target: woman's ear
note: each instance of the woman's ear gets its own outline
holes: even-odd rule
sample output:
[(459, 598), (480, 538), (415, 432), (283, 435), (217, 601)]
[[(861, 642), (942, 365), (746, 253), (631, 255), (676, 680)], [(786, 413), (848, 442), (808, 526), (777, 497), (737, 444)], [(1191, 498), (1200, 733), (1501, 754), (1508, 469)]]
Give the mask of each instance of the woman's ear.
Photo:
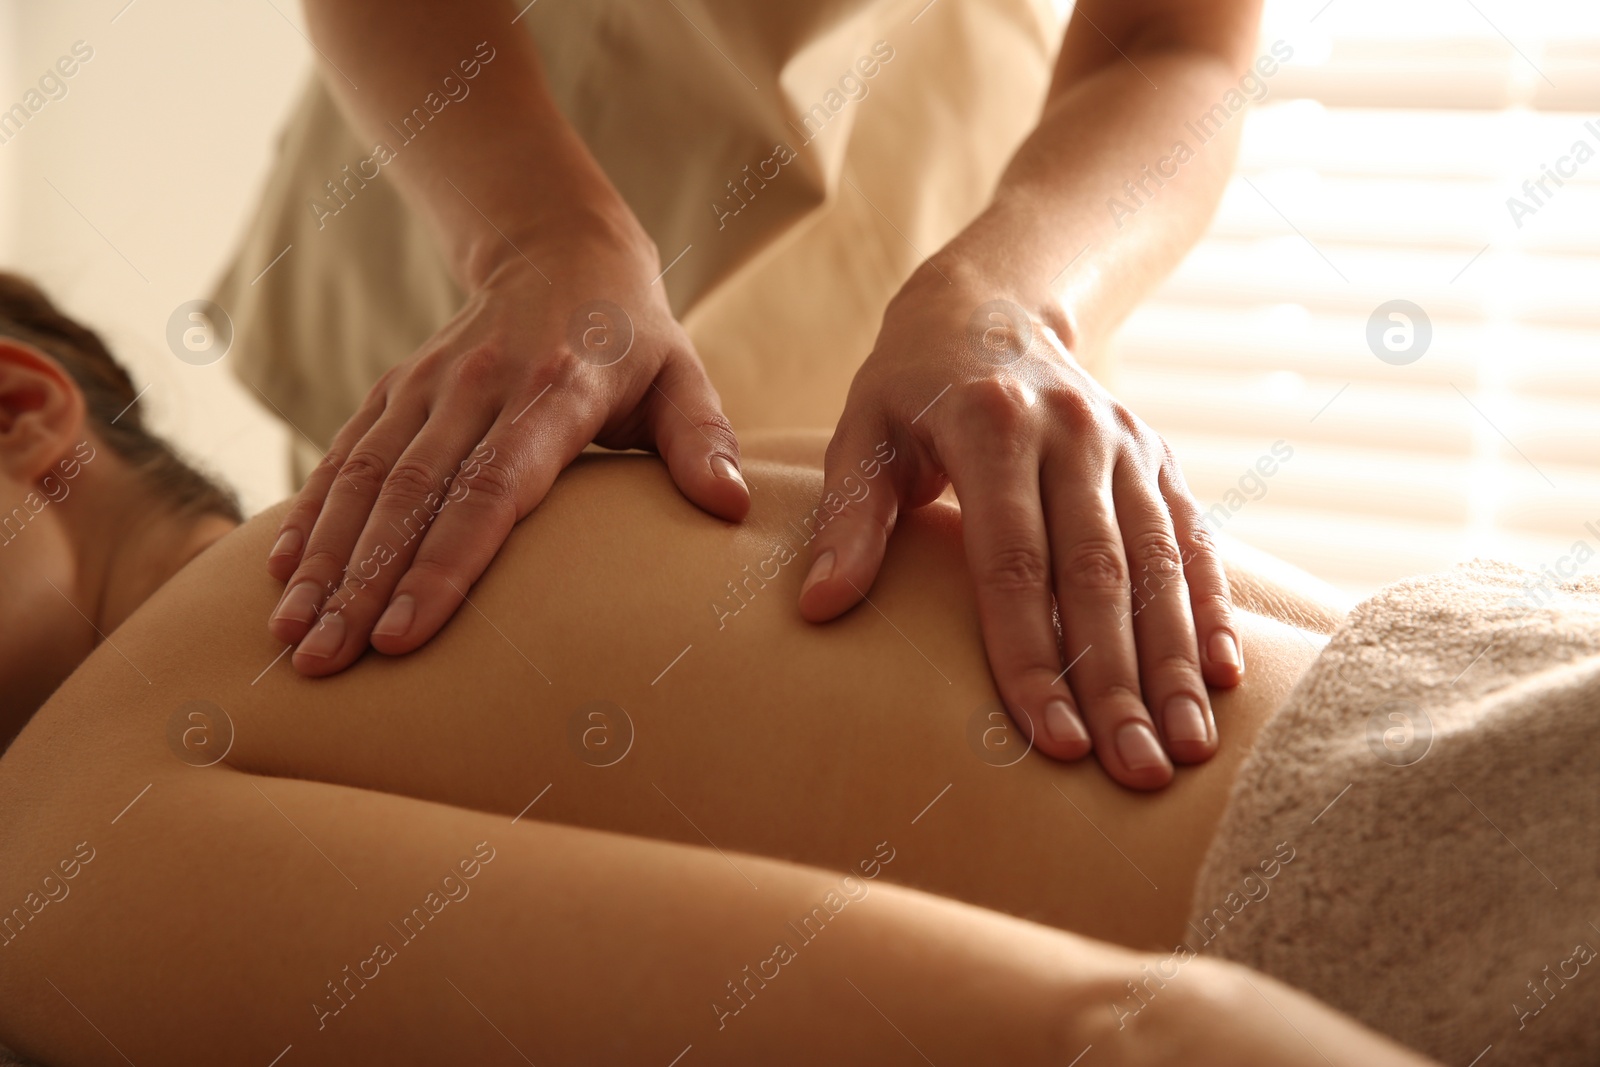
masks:
[(0, 470), (15, 482), (30, 483), (42, 477), (85, 436), (85, 402), (78, 386), (56, 361), (35, 348), (6, 338), (0, 338)]

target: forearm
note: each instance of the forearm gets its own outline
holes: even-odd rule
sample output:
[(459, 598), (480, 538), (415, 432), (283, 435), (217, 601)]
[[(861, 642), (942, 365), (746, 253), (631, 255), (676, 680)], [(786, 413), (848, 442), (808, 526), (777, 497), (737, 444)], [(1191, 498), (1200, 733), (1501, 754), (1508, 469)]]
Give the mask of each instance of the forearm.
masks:
[[(942, 1063), (1062, 1064), (1078, 1017), (1098, 1019), (1132, 955), (878, 881), (715, 851), (493, 816), (364, 790), (188, 767), (135, 774), (127, 767), (103, 798), (58, 814), (93, 840), (94, 857), (70, 885), (73, 892), (3, 949), (0, 986), (10, 1007), (6, 1042), (50, 1062), (121, 1062), (44, 980), (55, 982), (135, 1062), (267, 1062), (292, 1043), (295, 1062), (521, 1062), (508, 1043), (536, 1062), (669, 1063), (692, 1043), (695, 1063), (919, 1062), (908, 1040)], [(16, 877), (0, 878), (7, 900), (22, 900), (30, 877), (58, 861), (56, 834), (38, 848), (13, 839)], [(117, 807), (153, 777), (151, 789), (113, 829), (103, 829), (102, 800)]]
[[(876, 881), (746, 855), (537, 823), (347, 787), (213, 770), (123, 765), (53, 812), (52, 832), (8, 835), (6, 900), (22, 900), (38, 874), (76, 856), (74, 873), (45, 884), (53, 902), (11, 934), (0, 964), (7, 1044), (47, 1062), (267, 1062), (292, 1047), (295, 1062), (668, 1063), (692, 1046), (695, 1063), (897, 1063), (1069, 1065), (1092, 1045), (1098, 1062), (1117, 1067), (1271, 1062), (1298, 1067), (1415, 1067), (1423, 1061), (1262, 975), (1176, 953), (1144, 956)], [(140, 781), (150, 783), (120, 827), (102, 821)], [(95, 1027), (61, 1005), (64, 995)]]
[(655, 254), (611, 183), (557, 108), (547, 88), (537, 51), (524, 27), (512, 22), (518, 11), (508, 0), (463, 0), (446, 6), (384, 3), (379, 0), (306, 0), (307, 18), (326, 81), (363, 145), (374, 145), (374, 166), (398, 181), (407, 200), (428, 220), (459, 283), (470, 289), (499, 263), (549, 232), (582, 225), (637, 245), (641, 255)]
[[(1229, 112), (1228, 122), (1194, 124), (1236, 87), (1252, 58), (1259, 5), (1255, 0), (1222, 0), (1178, 10), (1165, 3), (1119, 4), (1081, 0), (1074, 12), (1041, 120), (1005, 170), (990, 207), (934, 259), (945, 275), (972, 278), (999, 297), (1016, 300), (1057, 330), (1071, 349), (1094, 348), (1184, 254), (1208, 224), (1235, 161), (1242, 116)], [(944, 283), (923, 271), (930, 289)]]

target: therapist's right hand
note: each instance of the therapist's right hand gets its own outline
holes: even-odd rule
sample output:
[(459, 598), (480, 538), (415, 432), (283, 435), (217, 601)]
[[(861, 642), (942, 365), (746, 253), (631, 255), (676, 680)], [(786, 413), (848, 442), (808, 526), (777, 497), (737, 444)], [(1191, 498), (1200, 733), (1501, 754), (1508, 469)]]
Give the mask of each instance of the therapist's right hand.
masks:
[(291, 662), (304, 675), (340, 672), (370, 645), (387, 654), (409, 653), (429, 640), (455, 612), (517, 522), (539, 504), (562, 469), (592, 441), (609, 448), (659, 451), (683, 496), (713, 515), (738, 522), (750, 508), (736, 437), (690, 340), (667, 306), (655, 245), (635, 226), (588, 227), (587, 232), (506, 244), (458, 314), (412, 356), (381, 378), (293, 501), (270, 553), (269, 571), (287, 586), (268, 623), (277, 639), (297, 645)]

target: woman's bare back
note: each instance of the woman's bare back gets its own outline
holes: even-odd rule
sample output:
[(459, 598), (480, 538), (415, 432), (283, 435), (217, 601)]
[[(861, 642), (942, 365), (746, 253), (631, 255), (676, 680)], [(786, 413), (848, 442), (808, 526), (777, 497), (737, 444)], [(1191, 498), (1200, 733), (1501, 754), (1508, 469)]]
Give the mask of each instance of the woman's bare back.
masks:
[(308, 681), (289, 669), (259, 621), (278, 590), (257, 564), (276, 516), (267, 512), (196, 561), (140, 610), (53, 699), (30, 732), (71, 739), (51, 752), (20, 744), (0, 774), (0, 805), (14, 800), (39, 762), (91, 761), (102, 773), (77, 792), (120, 792), (150, 764), (222, 762), (250, 774), (331, 782), (519, 817), (600, 828), (849, 870), (870, 862), (888, 879), (1123, 944), (1169, 947), (1181, 926), (1194, 876), (1248, 743), (1317, 646), (1308, 638), (1260, 616), (1243, 616), (1249, 676), (1239, 690), (1214, 694), (1222, 749), (1157, 796), (1134, 795), (1109, 781), (1093, 759), (1066, 766), (1033, 754), (999, 707), (985, 663), (953, 508), (934, 507), (903, 519), (882, 577), (860, 609), (830, 626), (808, 626), (793, 609), (820, 475), (802, 466), (752, 463), (755, 508), (742, 526), (718, 522), (683, 502), (654, 458), (612, 456), (583, 460), (561, 479), (548, 502), (522, 524), (448, 630), (422, 651), (394, 660), (374, 655), (338, 677)]

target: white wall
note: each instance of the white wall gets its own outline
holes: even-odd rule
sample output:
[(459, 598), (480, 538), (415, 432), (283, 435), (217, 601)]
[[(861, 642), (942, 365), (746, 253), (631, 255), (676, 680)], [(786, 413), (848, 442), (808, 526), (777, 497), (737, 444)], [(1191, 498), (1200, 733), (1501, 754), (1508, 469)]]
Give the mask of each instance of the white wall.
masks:
[(51, 100), (0, 148), (0, 265), (33, 277), (72, 314), (101, 331), (142, 388), (150, 422), (199, 463), (234, 484), (250, 512), (283, 496), (287, 491), (285, 431), (232, 376), (226, 360), (197, 367), (176, 359), (165, 342), (168, 317), (180, 303), (206, 295), (225, 264), (266, 175), (280, 124), (311, 69), (295, 0), (93, 0), (41, 3), (36, 0), (0, 0), (0, 110), (15, 104), (79, 40), (93, 48), (93, 57), (68, 79), (66, 96)]

